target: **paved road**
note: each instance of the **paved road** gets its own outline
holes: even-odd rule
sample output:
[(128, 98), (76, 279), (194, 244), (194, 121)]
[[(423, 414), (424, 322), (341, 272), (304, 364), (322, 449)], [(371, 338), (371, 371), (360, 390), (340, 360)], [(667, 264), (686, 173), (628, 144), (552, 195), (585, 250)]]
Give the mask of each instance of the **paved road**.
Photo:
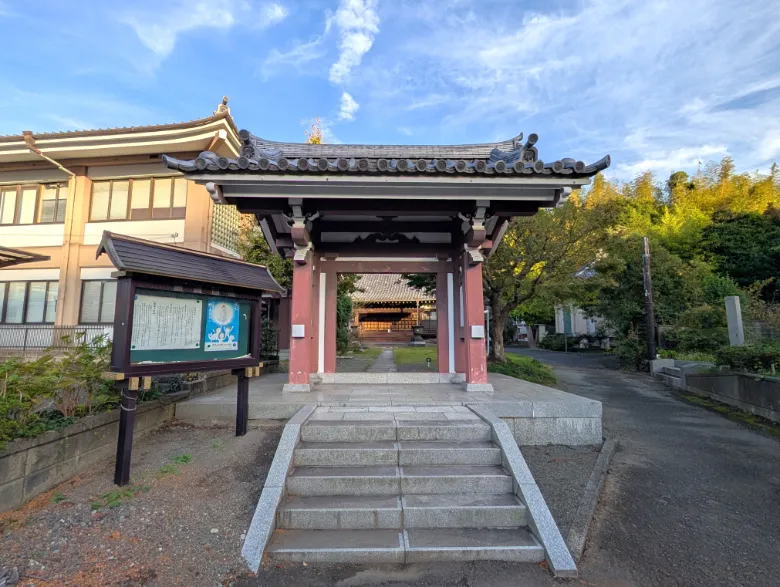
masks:
[[(603, 402), (605, 435), (620, 437), (621, 448), (614, 458), (581, 565), (581, 575), (589, 584), (609, 586), (759, 586), (780, 585), (780, 441), (711, 412), (678, 400), (665, 387), (646, 376), (620, 372), (562, 366), (568, 359), (560, 353), (543, 353), (537, 357), (555, 366), (559, 381), (568, 390)], [(582, 357), (569, 357), (570, 364), (581, 365)]]
[(571, 352), (566, 353), (562, 352), (547, 351), (540, 349), (531, 349), (515, 347), (506, 347), (506, 352), (533, 357), (552, 366), (588, 368), (595, 368), (600, 369), (605, 368), (616, 369), (619, 367), (618, 360), (614, 355), (598, 352), (587, 352), (583, 353)]

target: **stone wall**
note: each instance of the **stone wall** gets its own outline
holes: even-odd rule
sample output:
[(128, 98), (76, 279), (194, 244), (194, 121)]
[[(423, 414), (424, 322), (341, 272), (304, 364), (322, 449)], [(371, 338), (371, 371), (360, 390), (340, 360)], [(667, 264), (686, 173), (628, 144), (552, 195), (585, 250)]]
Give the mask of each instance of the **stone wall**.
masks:
[(685, 379), (686, 389), (694, 393), (704, 394), (712, 399), (734, 406), (746, 411), (776, 422), (780, 422), (780, 378), (746, 374), (742, 373), (687, 373)]
[[(96, 462), (115, 454), (119, 423), (119, 409), (109, 412), (91, 415), (60, 431), (50, 431), (33, 438), (16, 440), (10, 443), (5, 450), (0, 451), (0, 512), (16, 508), (43, 492), (55, 487)], [(138, 404), (135, 425), (135, 438), (160, 426), (174, 416), (173, 400), (177, 397), (168, 396), (164, 399)], [(186, 397), (186, 393), (173, 396)]]

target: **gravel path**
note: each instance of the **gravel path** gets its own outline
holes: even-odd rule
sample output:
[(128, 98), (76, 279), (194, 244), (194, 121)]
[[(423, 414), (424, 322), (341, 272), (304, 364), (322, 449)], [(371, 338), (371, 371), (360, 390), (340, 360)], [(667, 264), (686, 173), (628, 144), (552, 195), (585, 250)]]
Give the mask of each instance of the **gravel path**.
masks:
[(113, 484), (113, 458), (32, 501), (21, 509), (0, 515), (0, 566), (17, 566), (24, 576), (19, 585), (95, 586), (114, 585), (131, 586), (218, 585), (244, 570), (240, 549), (282, 429), (251, 429), (245, 437), (236, 438), (230, 429), (172, 425), (137, 439), (133, 459), (132, 489), (125, 495), (110, 494), (118, 489)]

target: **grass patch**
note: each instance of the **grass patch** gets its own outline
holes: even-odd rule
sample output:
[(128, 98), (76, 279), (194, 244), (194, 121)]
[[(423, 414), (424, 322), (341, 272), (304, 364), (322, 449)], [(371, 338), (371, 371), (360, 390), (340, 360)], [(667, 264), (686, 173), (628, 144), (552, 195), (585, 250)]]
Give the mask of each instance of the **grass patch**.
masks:
[(436, 369), (437, 359), (437, 349), (435, 346), (425, 347), (395, 347), (393, 350), (396, 365), (404, 365), (415, 364), (426, 365), (426, 359), (431, 358), (432, 369)]
[(499, 373), (535, 383), (547, 385), (555, 384), (557, 380), (552, 369), (547, 365), (531, 357), (511, 354), (507, 354), (505, 362), (498, 362), (492, 361), (488, 362), (488, 372)]
[(730, 419), (759, 428), (775, 436), (780, 437), (780, 424), (774, 422), (757, 415), (744, 411), (736, 407), (713, 400), (707, 397), (682, 392), (678, 392), (678, 395), (687, 402), (721, 414)]
[(115, 508), (120, 506), (124, 502), (135, 497), (141, 493), (148, 492), (151, 486), (145, 485), (135, 485), (130, 487), (121, 489), (113, 490), (103, 494), (97, 499), (92, 502), (91, 509), (94, 511), (104, 508)]
[(66, 496), (61, 492), (56, 492), (51, 498), (52, 503), (58, 504), (62, 502), (66, 499)]
[(374, 359), (378, 357), (381, 353), (383, 349), (379, 347), (366, 347), (366, 349), (349, 351), (347, 355), (355, 358), (368, 359)]
[(178, 455), (171, 458), (171, 460), (175, 463), (180, 464), (184, 464), (188, 463), (192, 461), (192, 456), (188, 454), (181, 454), (183, 455)]

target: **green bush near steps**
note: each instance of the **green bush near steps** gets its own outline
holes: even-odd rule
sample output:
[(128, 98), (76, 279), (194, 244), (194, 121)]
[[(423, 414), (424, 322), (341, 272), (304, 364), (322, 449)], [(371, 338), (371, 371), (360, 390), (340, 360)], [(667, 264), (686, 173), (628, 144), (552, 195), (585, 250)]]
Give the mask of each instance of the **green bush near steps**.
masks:
[(780, 342), (775, 341), (758, 345), (728, 346), (721, 348), (715, 352), (716, 363), (737, 371), (758, 372), (768, 373), (780, 367)]
[(488, 362), (488, 372), (499, 373), (534, 383), (549, 385), (555, 384), (557, 380), (553, 371), (549, 366), (531, 357), (511, 354), (507, 354), (504, 362), (492, 361)]

